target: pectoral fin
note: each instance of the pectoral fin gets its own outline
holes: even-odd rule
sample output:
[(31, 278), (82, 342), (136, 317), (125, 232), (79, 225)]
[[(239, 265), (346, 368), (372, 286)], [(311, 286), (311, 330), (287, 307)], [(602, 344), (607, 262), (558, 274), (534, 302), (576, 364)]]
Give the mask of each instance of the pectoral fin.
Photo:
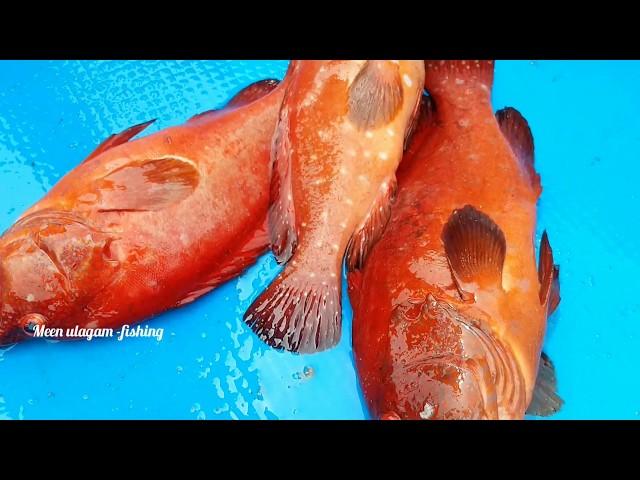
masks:
[(487, 215), (481, 212), (471, 205), (467, 205), (463, 208), (454, 210), (442, 231), (442, 238), (446, 255), (456, 282), (471, 282), (483, 285), (496, 285), (501, 286), (503, 268), (506, 251), (506, 243), (504, 235), (499, 226)]
[(393, 120), (401, 108), (403, 100), (403, 90), (399, 70), (397, 65), (387, 60), (367, 61), (352, 83), (349, 88), (349, 118), (358, 128), (362, 130), (379, 128)]
[(133, 161), (113, 171), (96, 181), (97, 185), (90, 185), (89, 192), (98, 192), (97, 209), (101, 212), (126, 211), (147, 211), (160, 210), (183, 200), (193, 193), (199, 182), (200, 173), (192, 163), (173, 157), (165, 157), (157, 159), (139, 160)]

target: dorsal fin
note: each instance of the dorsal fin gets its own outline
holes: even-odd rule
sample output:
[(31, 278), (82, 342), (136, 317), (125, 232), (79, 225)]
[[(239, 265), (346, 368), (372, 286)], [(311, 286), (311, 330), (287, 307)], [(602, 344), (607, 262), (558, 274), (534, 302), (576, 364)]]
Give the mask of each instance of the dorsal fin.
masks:
[(392, 121), (400, 110), (403, 100), (403, 92), (400, 74), (398, 66), (390, 61), (382, 60), (371, 60), (366, 62), (351, 84), (348, 91), (349, 119), (361, 130), (378, 128)]
[(550, 316), (556, 309), (560, 301), (559, 288), (560, 290), (559, 279), (559, 267), (554, 264), (553, 255), (546, 230), (544, 230), (541, 241), (539, 255), (538, 276), (540, 284), (539, 296), (541, 305), (547, 305), (547, 315)]
[(502, 231), (489, 216), (481, 212), (471, 205), (467, 205), (461, 209), (454, 210), (443, 229), (442, 238), (446, 254), (455, 279), (466, 283), (471, 282), (483, 285), (501, 285), (503, 267), (506, 251), (506, 241)]
[(152, 119), (152, 120), (132, 126), (125, 130), (117, 134), (113, 134), (103, 141), (82, 163), (84, 163), (96, 157), (111, 148), (127, 142), (132, 138), (141, 132), (156, 121), (156, 119)]
[(237, 94), (232, 97), (230, 101), (226, 104), (225, 108), (237, 107), (249, 104), (263, 97), (275, 89), (279, 85), (280, 81), (276, 79), (264, 79), (253, 83), (239, 91)]
[(265, 79), (253, 83), (242, 89), (231, 98), (223, 107), (215, 109), (208, 110), (195, 115), (188, 120), (189, 122), (218, 113), (229, 108), (234, 108), (246, 105), (255, 101), (263, 97), (275, 89), (281, 81), (274, 79)]
[(527, 121), (517, 110), (511, 107), (507, 107), (496, 112), (496, 119), (504, 136), (520, 162), (520, 164), (532, 187), (536, 191), (539, 196), (541, 192), (540, 179), (534, 167), (534, 143), (532, 134)]

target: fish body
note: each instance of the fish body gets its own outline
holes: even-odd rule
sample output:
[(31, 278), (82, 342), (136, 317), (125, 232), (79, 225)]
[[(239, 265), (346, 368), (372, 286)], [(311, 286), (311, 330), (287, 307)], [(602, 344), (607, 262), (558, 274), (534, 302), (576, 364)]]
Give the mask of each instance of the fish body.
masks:
[(115, 328), (140, 321), (152, 315), (190, 302), (242, 271), (267, 249), (266, 218), (269, 199), (269, 155), (271, 141), (284, 91), (277, 81), (269, 80), (255, 83), (242, 91), (223, 109), (198, 115), (182, 125), (169, 128), (136, 140), (128, 141), (150, 123), (135, 126), (106, 140), (81, 164), (60, 180), (41, 200), (28, 210), (0, 237), (0, 344), (13, 343), (32, 335), (37, 326), (48, 328)]
[(543, 414), (553, 413), (562, 402), (555, 394), (555, 377), (552, 365), (545, 356), (540, 362), (547, 317), (559, 303), (558, 273), (545, 232), (540, 251), (540, 267), (536, 266), (534, 241), (536, 220), (536, 203), (542, 189), (533, 165), (533, 140), (526, 120), (512, 108), (493, 114), (490, 95), (493, 78), (493, 61), (426, 61), (425, 84), (431, 96), (414, 140), (398, 173), (399, 192), (387, 229), (372, 251), (363, 270), (349, 275), (349, 288), (354, 311), (353, 346), (360, 383), (372, 417), (386, 419), (520, 419), (528, 411)]
[(301, 353), (310, 353), (330, 348), (339, 341), (341, 330), (341, 268), (345, 257), (348, 270), (358, 268), (386, 225), (396, 186), (395, 171), (402, 157), (404, 140), (415, 114), (423, 87), (424, 65), (423, 61), (299, 61), (292, 67), (274, 142), (272, 180), (272, 204), (269, 215), (269, 228), (273, 250), (279, 263), (286, 263), (285, 269), (247, 311), (244, 319), (264, 341), (273, 347)]

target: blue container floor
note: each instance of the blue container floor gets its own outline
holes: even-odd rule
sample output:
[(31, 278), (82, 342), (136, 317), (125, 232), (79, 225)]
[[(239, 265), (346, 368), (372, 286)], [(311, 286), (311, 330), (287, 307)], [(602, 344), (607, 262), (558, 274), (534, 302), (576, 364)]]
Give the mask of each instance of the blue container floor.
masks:
[[(553, 419), (619, 419), (640, 417), (640, 377), (637, 373), (640, 344), (640, 303), (636, 273), (640, 265), (637, 240), (640, 229), (637, 182), (640, 175), (640, 62), (560, 61), (499, 61), (496, 65), (493, 107), (514, 106), (526, 116), (534, 132), (537, 164), (544, 190), (539, 204), (538, 241), (544, 228), (548, 231), (556, 260), (561, 266), (561, 306), (550, 322), (545, 349), (555, 362), (564, 408)], [(110, 339), (71, 342), (31, 341), (0, 351), (0, 418), (9, 419), (362, 419), (368, 417), (359, 390), (350, 347), (351, 310), (345, 295), (343, 337), (337, 349), (310, 356), (276, 352), (264, 346), (242, 322), (242, 312), (280, 270), (269, 253), (244, 274), (191, 305), (153, 318), (145, 324), (166, 329), (162, 342), (148, 337), (121, 341)], [(219, 106), (240, 88), (257, 79), (284, 76), (286, 61), (5, 61), (0, 62), (0, 232), (6, 228), (108, 135), (151, 118), (159, 118), (149, 132), (180, 123), (196, 113)]]

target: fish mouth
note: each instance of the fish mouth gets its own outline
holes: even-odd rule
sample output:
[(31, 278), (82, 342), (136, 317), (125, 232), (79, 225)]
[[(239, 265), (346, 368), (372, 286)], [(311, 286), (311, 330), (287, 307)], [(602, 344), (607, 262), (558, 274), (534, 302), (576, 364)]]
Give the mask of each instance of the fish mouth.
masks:
[(6, 350), (19, 343), (29, 337), (22, 330), (18, 328), (14, 328), (4, 332), (0, 332), (0, 349)]

